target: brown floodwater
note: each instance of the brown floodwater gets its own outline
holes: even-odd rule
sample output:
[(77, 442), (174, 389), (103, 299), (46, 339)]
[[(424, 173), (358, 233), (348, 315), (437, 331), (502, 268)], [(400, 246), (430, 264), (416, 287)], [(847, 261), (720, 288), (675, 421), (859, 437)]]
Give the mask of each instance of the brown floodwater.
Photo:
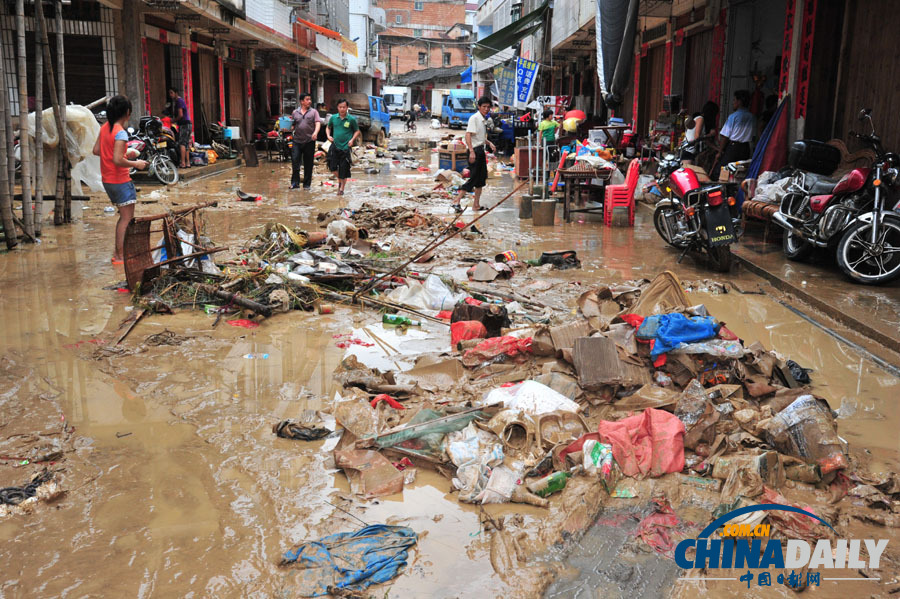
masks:
[[(275, 315), (253, 330), (213, 324), (214, 316), (183, 310), (173, 315), (153, 315), (137, 325), (117, 355), (97, 351), (120, 335), (116, 328), (129, 314), (131, 296), (102, 288), (124, 280), (124, 270), (109, 263), (115, 216), (103, 213), (106, 198), (95, 194), (81, 222), (62, 228), (46, 227), (44, 243), (0, 255), (0, 440), (43, 431), (41, 439), (53, 439), (60, 413), (74, 430), (60, 468), (67, 496), (28, 515), (0, 519), (0, 560), (6, 567), (1, 596), (290, 597), (291, 577), (276, 565), (284, 551), (303, 541), (361, 526), (360, 522), (406, 524), (421, 534), (405, 572), (390, 585), (391, 597), (469, 597), (529, 595), (520, 578), (499, 576), (490, 565), (490, 536), (482, 530), (479, 507), (459, 503), (446, 478), (425, 470), (399, 495), (365, 501), (354, 497), (330, 457), (337, 438), (308, 443), (276, 438), (270, 430), (274, 422), (319, 409), (330, 427), (335, 423), (327, 414), (335, 392), (332, 373), (345, 354), (333, 336), (351, 333), (362, 338), (366, 330), (388, 339), (374, 312), (340, 306), (331, 316), (297, 312)], [(870, 450), (873, 471), (898, 471), (898, 380), (778, 304), (772, 296), (700, 291), (690, 294), (749, 343), (756, 340), (813, 370), (814, 389), (836, 409), (845, 401), (856, 409), (840, 422), (840, 433), (855, 451)], [(573, 298), (589, 286), (651, 277), (671, 268), (684, 280), (714, 279), (701, 263), (689, 257), (676, 266), (674, 253), (663, 248), (644, 212), (638, 212), (638, 228), (608, 228), (591, 221), (538, 229), (519, 219), (512, 199), (478, 224), (486, 238), (472, 243), (458, 238), (439, 251), (437, 264), (420, 268), (460, 274), (459, 260), (515, 248), (523, 259), (551, 249), (576, 249), (584, 268), (529, 276), (557, 282), (543, 300), (560, 299), (560, 318), (573, 310)], [(205, 211), (208, 235), (219, 244), (239, 246), (271, 219), (315, 230), (318, 212), (369, 201), (409, 204), (401, 192), (432, 188), (430, 175), (399, 168), (352, 182), (343, 203), (327, 185), (308, 193), (286, 191), (290, 167), (263, 163), (260, 168), (231, 171), (170, 189), (144, 188), (137, 214), (158, 214), (166, 206), (218, 199), (220, 207)], [(447, 327), (426, 323), (421, 331), (390, 342), (399, 353), (356, 352), (381, 367), (407, 366), (418, 351), (447, 348)], [(547, 511), (526, 505), (484, 506), (490, 516), (516, 518), (533, 539)], [(0, 486), (23, 483), (37, 469), (0, 458)], [(728, 278), (745, 290), (775, 291), (738, 267)], [(178, 346), (147, 346), (141, 341), (167, 329), (187, 338)], [(485, 203), (490, 206), (511, 188), (508, 174), (492, 180)], [(236, 188), (266, 196), (259, 205), (233, 201)], [(416, 247), (426, 240), (404, 232), (395, 243)], [(446, 203), (430, 202), (424, 209), (449, 216)]]

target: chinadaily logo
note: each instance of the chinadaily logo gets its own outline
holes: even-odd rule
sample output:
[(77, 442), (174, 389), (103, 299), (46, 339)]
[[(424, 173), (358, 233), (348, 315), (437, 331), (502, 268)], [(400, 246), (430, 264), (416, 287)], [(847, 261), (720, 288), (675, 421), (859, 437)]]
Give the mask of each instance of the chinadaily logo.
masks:
[[(707, 569), (708, 576), (694, 577), (688, 573), (679, 580), (732, 580), (746, 586), (771, 586), (773, 582), (787, 584), (792, 587), (817, 586), (826, 581), (878, 581), (880, 578), (845, 578), (829, 575), (829, 571), (849, 569), (877, 570), (888, 543), (888, 539), (820, 539), (813, 543), (800, 539), (775, 539), (770, 537), (771, 525), (758, 523), (759, 519), (746, 516), (755, 512), (790, 512), (814, 519), (823, 536), (833, 537), (837, 533), (830, 524), (815, 514), (792, 505), (774, 504), (762, 504), (743, 507), (729, 512), (716, 519), (700, 532), (697, 538), (682, 540), (676, 547), (674, 556), (677, 565), (686, 570)], [(738, 576), (731, 578), (715, 577), (716, 569), (747, 570)], [(717, 532), (718, 538), (709, 538)]]

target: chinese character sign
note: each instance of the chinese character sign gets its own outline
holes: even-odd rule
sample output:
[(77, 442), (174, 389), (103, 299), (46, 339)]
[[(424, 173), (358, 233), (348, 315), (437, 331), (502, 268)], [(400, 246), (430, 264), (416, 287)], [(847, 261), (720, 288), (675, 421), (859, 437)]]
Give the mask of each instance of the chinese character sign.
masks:
[(497, 87), (498, 102), (504, 106), (515, 106), (516, 96), (516, 73), (514, 68), (509, 67), (498, 66), (494, 68), (494, 76)]
[(539, 65), (535, 62), (518, 57), (516, 65), (516, 103), (518, 107), (524, 108), (531, 96)]

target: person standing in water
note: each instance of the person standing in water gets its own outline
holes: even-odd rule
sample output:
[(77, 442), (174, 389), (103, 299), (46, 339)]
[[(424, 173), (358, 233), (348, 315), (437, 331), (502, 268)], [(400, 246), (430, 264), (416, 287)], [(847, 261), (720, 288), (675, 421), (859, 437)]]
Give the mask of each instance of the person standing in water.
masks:
[(311, 107), (312, 103), (310, 94), (303, 92), (300, 96), (300, 106), (292, 112), (293, 132), (292, 165), (291, 189), (297, 189), (300, 184), (299, 170), (302, 158), (303, 170), (303, 177), (302, 184), (304, 190), (310, 189), (313, 171), (313, 165), (317, 139), (321, 125), (321, 118), (317, 110)]
[(478, 99), (478, 111), (469, 118), (464, 142), (469, 149), (468, 161), (469, 163), (470, 177), (467, 182), (460, 186), (458, 195), (455, 199), (453, 206), (458, 212), (462, 211), (460, 202), (465, 192), (474, 192), (474, 198), (473, 211), (487, 210), (479, 205), (482, 191), (486, 183), (488, 173), (485, 149), (485, 145), (489, 146), (492, 152), (496, 152), (496, 148), (487, 138), (487, 128), (486, 124), (487, 116), (492, 104), (491, 98), (484, 96)]
[(130, 177), (130, 168), (147, 169), (147, 162), (143, 160), (131, 160), (126, 157), (128, 134), (125, 128), (131, 115), (132, 107), (131, 102), (125, 96), (117, 95), (107, 102), (107, 123), (101, 126), (100, 133), (93, 148), (93, 154), (99, 156), (101, 161), (101, 173), (103, 186), (113, 205), (119, 210), (119, 218), (116, 227), (114, 252), (112, 259), (112, 264), (122, 264), (124, 260), (123, 250), (125, 233), (128, 223), (132, 220), (137, 197), (135, 187)]
[(337, 101), (338, 113), (330, 117), (327, 128), (328, 140), (332, 143), (328, 156), (328, 169), (338, 178), (338, 195), (343, 195), (347, 179), (349, 179), (351, 170), (351, 148), (361, 135), (356, 118), (348, 114), (349, 105), (347, 99), (341, 98)]

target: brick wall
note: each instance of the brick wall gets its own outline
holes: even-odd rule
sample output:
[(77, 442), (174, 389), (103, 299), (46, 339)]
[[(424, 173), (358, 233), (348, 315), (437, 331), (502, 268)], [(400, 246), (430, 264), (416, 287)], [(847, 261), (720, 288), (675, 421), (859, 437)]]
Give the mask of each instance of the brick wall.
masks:
[[(407, 44), (402, 38), (394, 38), (394, 41), (381, 40), (381, 55), (379, 59), (387, 63), (390, 58), (388, 72), (393, 75), (398, 75), (421, 69), (449, 66), (467, 66), (469, 62), (466, 56), (468, 49), (466, 45), (456, 45), (442, 46), (435, 44), (428, 45), (424, 42), (407, 45), (392, 45), (392, 43)], [(443, 59), (444, 52), (450, 54), (450, 64), (445, 66)], [(425, 54), (425, 65), (419, 62), (419, 53)]]
[[(443, 1), (425, 0), (421, 2), (423, 10), (415, 10), (416, 2), (411, 0), (376, 0), (373, 4), (385, 10), (388, 29), (385, 34), (413, 36), (413, 29), (422, 29), (422, 37), (438, 37), (456, 23), (465, 23), (465, 5), (463, 0), (453, 0)], [(396, 23), (399, 15), (401, 23)]]

